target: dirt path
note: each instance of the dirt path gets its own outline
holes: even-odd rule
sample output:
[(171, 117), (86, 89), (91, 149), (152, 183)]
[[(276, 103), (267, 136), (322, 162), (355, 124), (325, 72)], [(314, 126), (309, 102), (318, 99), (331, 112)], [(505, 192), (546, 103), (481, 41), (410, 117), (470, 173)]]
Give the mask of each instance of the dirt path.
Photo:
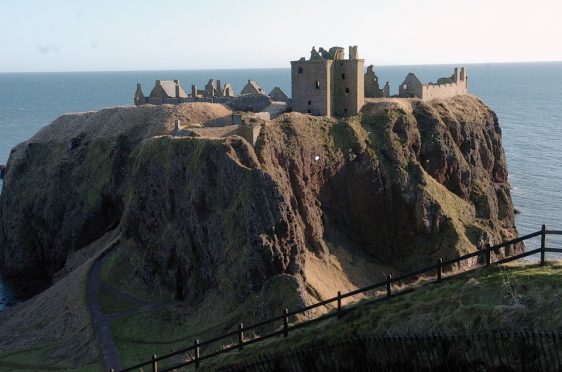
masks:
[(97, 258), (89, 272), (86, 297), (88, 306), (90, 310), (97, 342), (102, 354), (105, 366), (108, 369), (112, 368), (117, 370), (122, 368), (119, 358), (112, 336), (110, 328), (111, 319), (103, 312), (99, 298), (99, 294), (102, 287), (101, 272), (101, 268), (114, 249), (118, 242), (118, 240), (112, 243), (111, 247), (107, 251)]
[[(157, 302), (151, 303), (135, 298), (104, 282), (101, 277), (101, 270), (106, 261), (110, 258), (119, 242), (119, 238), (116, 238), (110, 245), (106, 252), (99, 256), (93, 264), (88, 275), (86, 296), (93, 322), (93, 326), (97, 341), (102, 354), (104, 363), (107, 369), (111, 369), (119, 370), (123, 368), (111, 333), (111, 322), (121, 318), (135, 315), (142, 312), (156, 310), (169, 303)], [(111, 313), (105, 313), (102, 308), (100, 301), (100, 292), (102, 289), (108, 292), (113, 296), (123, 300), (128, 301), (139, 307), (123, 311)]]

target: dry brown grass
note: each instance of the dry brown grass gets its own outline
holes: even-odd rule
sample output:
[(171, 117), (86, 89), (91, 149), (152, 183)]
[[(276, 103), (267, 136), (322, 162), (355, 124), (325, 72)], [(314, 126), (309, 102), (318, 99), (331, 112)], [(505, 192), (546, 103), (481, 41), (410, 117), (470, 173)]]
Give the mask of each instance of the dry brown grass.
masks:
[[(185, 103), (177, 105), (154, 105), (111, 107), (95, 112), (71, 113), (63, 115), (42, 129), (26, 143), (65, 143), (76, 137), (83, 137), (83, 140), (92, 140), (100, 138), (114, 137), (124, 134), (132, 134), (146, 139), (156, 135), (169, 134), (174, 131), (176, 121), (180, 119), (182, 127), (200, 123), (204, 126), (220, 126), (232, 124), (232, 111), (227, 107), (221, 104), (203, 103)], [(25, 156), (25, 146), (17, 146), (15, 156)]]

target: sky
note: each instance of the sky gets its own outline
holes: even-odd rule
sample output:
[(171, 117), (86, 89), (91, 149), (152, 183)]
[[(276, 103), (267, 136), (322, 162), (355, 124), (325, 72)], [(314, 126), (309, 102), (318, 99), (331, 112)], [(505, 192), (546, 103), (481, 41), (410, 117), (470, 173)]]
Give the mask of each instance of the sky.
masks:
[(562, 61), (562, 1), (558, 0), (340, 0), (167, 0), (163, 1), (127, 0), (27, 0), (11, 1), (3, 0), (0, 9), (0, 72), (87, 71), (103, 71), (289, 67), (289, 61), (309, 55), (312, 46), (322, 47), (358, 45), (360, 57), (376, 65), (434, 64), (545, 61)]

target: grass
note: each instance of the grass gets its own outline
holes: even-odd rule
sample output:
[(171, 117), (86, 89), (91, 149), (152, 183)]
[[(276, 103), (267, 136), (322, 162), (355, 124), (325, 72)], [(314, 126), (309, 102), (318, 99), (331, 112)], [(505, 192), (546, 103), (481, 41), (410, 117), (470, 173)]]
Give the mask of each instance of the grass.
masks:
[(47, 371), (51, 370), (56, 371), (64, 370), (73, 371), (99, 371), (104, 370), (104, 366), (100, 359), (92, 363), (81, 365), (78, 363), (69, 364), (65, 362), (61, 362), (45, 363), (45, 355), (57, 352), (60, 347), (60, 343), (52, 343), (54, 344), (36, 345), (32, 348), (6, 354), (0, 355), (0, 370), (5, 371), (37, 371), (42, 370)]
[(474, 271), (446, 280), (439, 284), (426, 286), (412, 293), (370, 306), (361, 307), (338, 320), (334, 318), (292, 333), (285, 339), (279, 338), (248, 346), (243, 351), (220, 356), (202, 365), (206, 370), (239, 362), (250, 357), (265, 353), (279, 352), (315, 343), (321, 343), (353, 336), (378, 334), (401, 335), (426, 334), (434, 332), (464, 333), (497, 330), (529, 329), (534, 330), (562, 330), (562, 289), (559, 285), (562, 281), (562, 262), (549, 262), (544, 268), (537, 265), (493, 267)]
[(138, 278), (127, 270), (121, 270), (125, 267), (136, 267), (127, 260), (141, 260), (136, 254), (126, 254), (124, 251), (126, 247), (120, 247), (106, 262), (101, 269), (100, 276), (103, 281), (121, 291), (130, 295), (135, 298), (148, 302), (153, 302), (165, 300), (170, 300), (169, 296), (157, 290), (157, 287), (150, 287), (140, 282)]
[(120, 312), (132, 309), (138, 307), (138, 304), (128, 300), (117, 297), (112, 294), (107, 290), (102, 288), (99, 294), (99, 298), (101, 306), (103, 312), (107, 314)]
[[(235, 322), (222, 321), (216, 324), (209, 324), (211, 319), (224, 319), (228, 315), (223, 314), (216, 316), (207, 311), (191, 311), (184, 306), (169, 306), (158, 310), (140, 313), (136, 315), (114, 321), (111, 328), (114, 340), (122, 362), (124, 366), (136, 364), (143, 361), (149, 360), (152, 354), (160, 355), (190, 346), (196, 338), (205, 339), (224, 333)], [(237, 313), (233, 312), (229, 317), (241, 318)]]

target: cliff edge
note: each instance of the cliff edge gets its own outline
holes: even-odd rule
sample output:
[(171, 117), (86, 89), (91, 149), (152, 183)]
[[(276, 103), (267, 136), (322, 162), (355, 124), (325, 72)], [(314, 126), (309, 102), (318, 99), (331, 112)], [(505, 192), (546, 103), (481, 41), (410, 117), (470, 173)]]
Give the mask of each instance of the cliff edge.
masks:
[(499, 124), (495, 113), (476, 97), (466, 96), (428, 102), (416, 100), (387, 99), (368, 102), (359, 116), (337, 119), (287, 113), (264, 125), (254, 148), (241, 137), (215, 138), (191, 137), (173, 130), (175, 121), (216, 124), (232, 114), (225, 105), (193, 104), (112, 108), (93, 113), (65, 115), (12, 151), (0, 200), (0, 272), (7, 277), (37, 278), (47, 283), (60, 277), (68, 257), (112, 230), (121, 230), (123, 244), (119, 258), (122, 275), (149, 288), (158, 288), (171, 297), (197, 306), (212, 297), (234, 305), (251, 298), (251, 313), (266, 316), (289, 304), (302, 305), (382, 279), (382, 272), (402, 272), (472, 251), (483, 244), (517, 237)]

